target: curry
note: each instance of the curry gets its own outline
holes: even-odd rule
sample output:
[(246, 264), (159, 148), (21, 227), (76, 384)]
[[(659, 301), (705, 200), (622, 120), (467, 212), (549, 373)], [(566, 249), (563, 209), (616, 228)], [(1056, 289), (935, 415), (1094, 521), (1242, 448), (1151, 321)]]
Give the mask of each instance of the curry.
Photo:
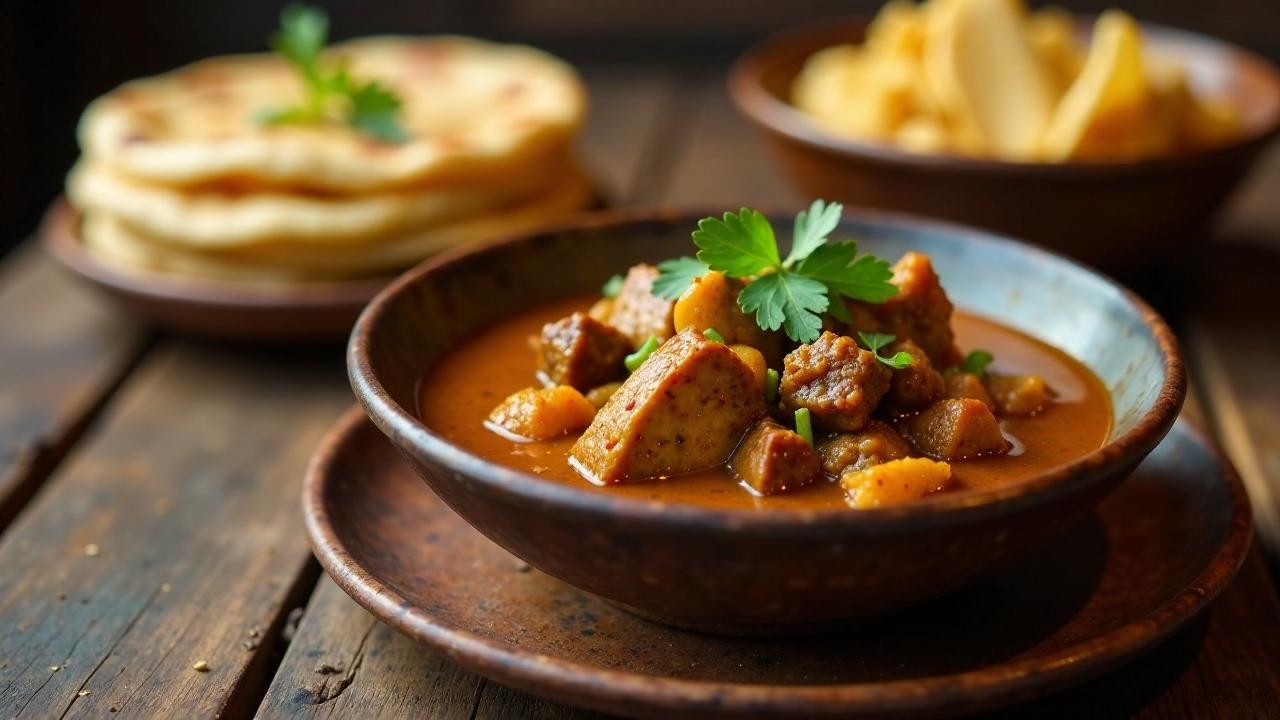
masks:
[(693, 236), (699, 256), (637, 265), (606, 283), (601, 298), (576, 298), (531, 309), (477, 334), (441, 359), (422, 381), (419, 412), (427, 425), (446, 439), (482, 457), (557, 482), (594, 486), (624, 496), (723, 507), (872, 508), (912, 502), (934, 493), (1017, 484), (1099, 449), (1109, 437), (1112, 414), (1108, 392), (1087, 368), (1061, 351), (991, 320), (955, 311), (928, 256), (909, 251), (894, 264), (859, 252), (855, 242), (829, 242), (842, 208), (817, 201), (797, 218), (792, 251), (783, 259), (767, 218), (749, 209), (702, 221)]

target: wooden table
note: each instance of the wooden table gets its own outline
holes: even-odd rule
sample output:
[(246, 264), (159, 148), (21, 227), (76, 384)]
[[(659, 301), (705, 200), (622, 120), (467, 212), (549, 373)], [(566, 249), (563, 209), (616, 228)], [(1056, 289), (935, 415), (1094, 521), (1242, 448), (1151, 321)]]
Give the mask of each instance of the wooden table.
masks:
[[(35, 248), (26, 246), (0, 265), (0, 714), (26, 716), (295, 717), (321, 715), (456, 718), (593, 717), (468, 675), (374, 620), (321, 574), (309, 551), (298, 508), (301, 474), (321, 434), (351, 402), (339, 347), (295, 351), (230, 348), (156, 333), (123, 316), (54, 268)], [(1280, 241), (1280, 152), (1274, 152), (1238, 198), (1207, 261), (1165, 297), (1182, 297), (1190, 311), (1175, 318), (1193, 363), (1194, 395), (1187, 413), (1212, 428), (1237, 463), (1254, 499), (1260, 542), (1210, 613), (1150, 655), (1091, 684), (1009, 712), (1015, 716), (1244, 717), (1280, 717), (1280, 603), (1265, 559), (1280, 547), (1280, 389), (1274, 369), (1280, 361), (1280, 307), (1274, 288), (1280, 261), (1265, 248)], [(582, 145), (585, 157), (621, 204), (792, 205), (800, 201), (774, 173), (756, 137), (731, 108), (721, 86), (723, 65), (670, 61), (667, 66), (591, 65), (586, 69), (595, 111)]]

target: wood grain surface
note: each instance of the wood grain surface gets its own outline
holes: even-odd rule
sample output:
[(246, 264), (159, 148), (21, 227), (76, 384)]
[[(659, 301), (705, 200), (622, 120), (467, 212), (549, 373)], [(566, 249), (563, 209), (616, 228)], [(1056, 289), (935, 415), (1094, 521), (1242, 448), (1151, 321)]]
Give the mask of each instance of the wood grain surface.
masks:
[[(53, 272), (46, 261), (28, 253), (0, 264), (0, 522), (17, 515), (0, 536), (0, 715), (30, 717), (86, 714), (128, 717), (297, 717), (584, 718), (597, 716), (510, 690), (465, 673), (375, 621), (318, 572), (306, 546), (296, 505), (301, 472), (320, 434), (350, 401), (339, 349), (262, 353), (161, 338), (149, 347), (148, 333)], [(677, 62), (660, 65), (599, 64), (585, 68), (595, 111), (583, 143), (583, 156), (622, 204), (793, 206), (799, 199), (774, 172), (753, 131), (732, 111), (722, 87), (723, 65)], [(1232, 264), (1227, 255), (1184, 332), (1207, 421), (1234, 456), (1251, 488), (1262, 537), (1274, 543), (1280, 478), (1280, 410), (1274, 379), (1280, 348), (1272, 273), (1256, 269), (1277, 256), (1257, 248), (1280, 247), (1280, 155), (1277, 151), (1242, 195), (1219, 242), (1253, 252)], [(1280, 604), (1261, 552), (1255, 551), (1210, 613), (1146, 658), (1088, 685), (1006, 713), (1010, 717), (1272, 718), (1280, 704)], [(1258, 278), (1260, 298), (1243, 292), (1242, 276)]]

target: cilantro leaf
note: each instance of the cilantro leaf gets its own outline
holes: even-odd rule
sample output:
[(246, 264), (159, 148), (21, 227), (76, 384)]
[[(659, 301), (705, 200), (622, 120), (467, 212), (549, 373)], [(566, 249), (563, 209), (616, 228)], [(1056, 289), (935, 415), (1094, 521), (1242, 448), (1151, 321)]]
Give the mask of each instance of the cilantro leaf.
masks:
[(978, 349), (970, 352), (964, 359), (959, 367), (961, 371), (971, 373), (980, 376), (985, 376), (988, 365), (994, 361), (994, 357), (990, 352)]
[(897, 293), (898, 289), (890, 280), (893, 274), (888, 262), (870, 255), (858, 256), (857, 242), (847, 242), (821, 245), (809, 254), (796, 268), (797, 272), (820, 280), (833, 292), (853, 299), (876, 303), (883, 302)]
[(779, 266), (781, 262), (774, 232), (767, 218), (759, 211), (743, 208), (737, 214), (725, 212), (723, 219), (705, 218), (698, 223), (698, 229), (692, 233), (693, 242), (699, 249), (696, 257), (712, 269), (721, 271), (732, 277), (746, 277), (756, 274), (765, 269)]
[(837, 227), (844, 207), (839, 203), (826, 204), (822, 199), (815, 199), (807, 211), (802, 211), (796, 215), (794, 224), (792, 248), (783, 265), (788, 267), (804, 259), (816, 249), (824, 245), (832, 231)]
[(896, 340), (896, 336), (892, 334), (874, 333), (868, 333), (859, 331), (858, 336), (862, 342), (875, 356), (878, 361), (894, 369), (903, 369), (912, 365), (913, 357), (905, 351), (900, 351), (889, 357), (880, 355), (879, 350)]
[(322, 54), (328, 38), (329, 20), (324, 10), (295, 4), (287, 7), (281, 12), (281, 29), (270, 36), (269, 45), (292, 64), (302, 77), (305, 96), (299, 104), (258, 113), (257, 122), (264, 124), (313, 124), (327, 122), (339, 122), (375, 139), (390, 142), (402, 142), (410, 138), (397, 118), (402, 102), (390, 89), (376, 82), (359, 82), (351, 78), (343, 64), (331, 63), (327, 68), (322, 63)]
[(828, 301), (825, 285), (814, 279), (786, 272), (777, 272), (764, 275), (747, 285), (740, 294), (738, 300), (740, 308), (747, 313), (754, 313), (760, 327), (766, 330), (776, 330), (781, 326), (788, 336), (800, 342), (811, 342), (820, 336), (822, 324), (820, 314), (827, 309)]
[(685, 256), (660, 262), (657, 267), (660, 271), (660, 275), (652, 284), (651, 293), (659, 297), (669, 300), (677, 300), (695, 279), (704, 275), (710, 271), (709, 267), (701, 261), (692, 257)]

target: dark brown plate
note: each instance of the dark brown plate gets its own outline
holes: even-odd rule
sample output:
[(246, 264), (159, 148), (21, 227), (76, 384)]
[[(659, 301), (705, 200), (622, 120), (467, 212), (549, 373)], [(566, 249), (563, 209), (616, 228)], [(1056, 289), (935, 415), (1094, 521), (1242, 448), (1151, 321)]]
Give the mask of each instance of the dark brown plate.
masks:
[(274, 286), (225, 280), (176, 277), (157, 272), (125, 271), (99, 261), (84, 249), (76, 234), (77, 214), (65, 199), (58, 198), (47, 211), (40, 230), (41, 242), (52, 257), (67, 270), (95, 286), (127, 309), (163, 328), (186, 334), (229, 340), (288, 343), (341, 340), (347, 336), (360, 311), (392, 277), (343, 281), (316, 281), (287, 286)]
[(635, 717), (954, 715), (1001, 706), (1052, 692), (1114, 668), (1155, 645), (1206, 606), (1233, 576), (1249, 546), (1252, 516), (1239, 478), (1197, 431), (1180, 422), (1137, 471), (1090, 516), (1028, 563), (947, 598), (842, 634), (803, 639), (754, 640), (707, 636), (646, 621), (528, 567), (471, 528), (434, 496), (359, 409), (352, 409), (326, 438), (308, 471), (302, 500), (307, 529), (320, 563), (348, 594), (386, 623), (469, 669), (499, 682), (568, 703)]

